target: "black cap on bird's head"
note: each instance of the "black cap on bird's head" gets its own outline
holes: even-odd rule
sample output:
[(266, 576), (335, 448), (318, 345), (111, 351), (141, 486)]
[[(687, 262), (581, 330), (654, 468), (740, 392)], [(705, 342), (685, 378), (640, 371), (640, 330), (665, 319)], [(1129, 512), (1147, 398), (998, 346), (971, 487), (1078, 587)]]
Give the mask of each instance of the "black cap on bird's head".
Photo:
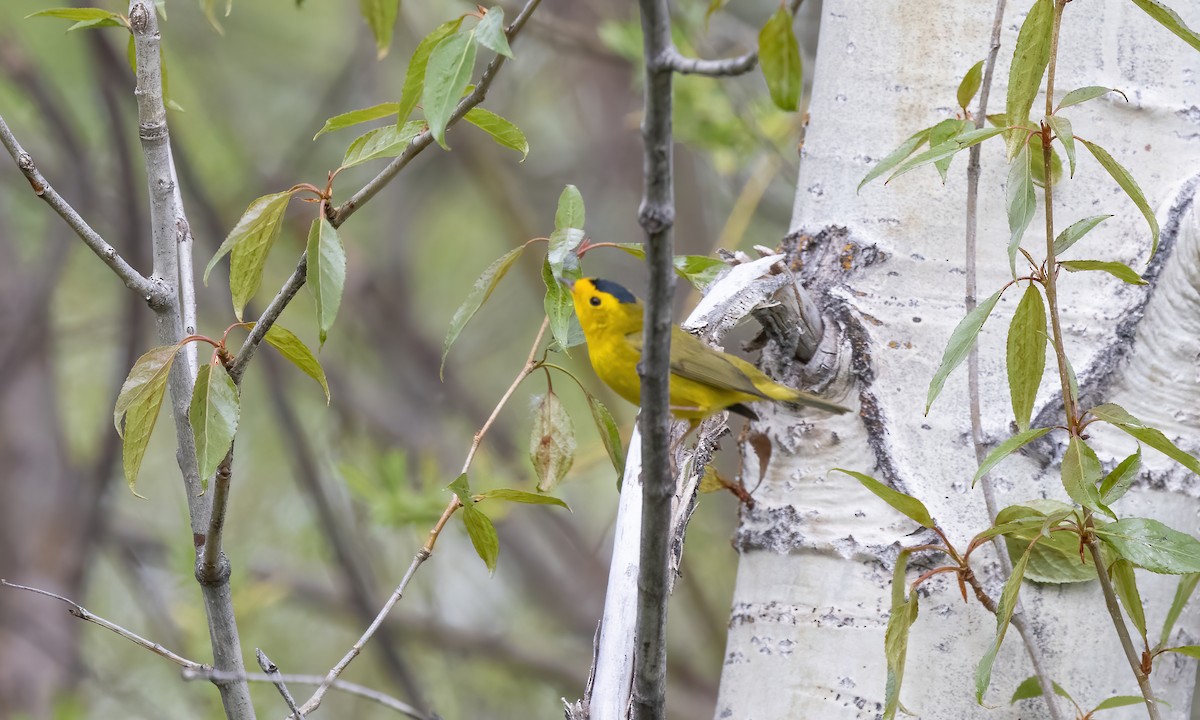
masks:
[(614, 297), (621, 303), (637, 304), (638, 300), (628, 289), (615, 282), (598, 278), (588, 278), (597, 291), (610, 294)]

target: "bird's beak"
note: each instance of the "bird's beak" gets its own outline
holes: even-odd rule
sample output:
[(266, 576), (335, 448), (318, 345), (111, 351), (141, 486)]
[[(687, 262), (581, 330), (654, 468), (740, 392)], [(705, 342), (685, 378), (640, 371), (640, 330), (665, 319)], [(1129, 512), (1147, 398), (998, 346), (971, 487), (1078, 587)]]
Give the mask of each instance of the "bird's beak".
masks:
[(557, 281), (564, 286), (568, 291), (573, 291), (574, 280), (569, 280), (560, 276)]

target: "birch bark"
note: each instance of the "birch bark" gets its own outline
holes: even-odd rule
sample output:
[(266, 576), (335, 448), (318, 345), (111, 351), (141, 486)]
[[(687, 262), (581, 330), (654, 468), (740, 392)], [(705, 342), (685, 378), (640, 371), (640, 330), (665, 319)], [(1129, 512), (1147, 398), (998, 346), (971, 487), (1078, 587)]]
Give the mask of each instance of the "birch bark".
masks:
[[(945, 187), (932, 169), (855, 191), (869, 167), (913, 132), (954, 114), (955, 89), (962, 74), (988, 51), (993, 0), (879, 0), (867, 8), (847, 0), (825, 0), (808, 129), (791, 225), (804, 259), (805, 280), (841, 334), (843, 381), (828, 397), (860, 409), (860, 414), (810, 421), (776, 411), (755, 426), (771, 438), (775, 449), (753, 511), (745, 511), (735, 541), (740, 561), (716, 717), (743, 720), (774, 718), (875, 718), (882, 709), (885, 681), (883, 642), (893, 565), (899, 546), (922, 543), (915, 526), (847, 477), (826, 474), (834, 466), (866, 471), (923, 500), (957, 545), (989, 525), (982, 496), (969, 485), (977, 465), (970, 441), (966, 373), (953, 374), (927, 419), (922, 416), (927, 388), (953, 328), (962, 317), (965, 154), (955, 160)], [(1070, 109), (1076, 133), (1107, 148), (1136, 177), (1163, 224), (1163, 245), (1148, 269), (1149, 231), (1135, 208), (1093, 159), (1081, 156), (1078, 174), (1054, 188), (1059, 229), (1087, 215), (1117, 214), (1069, 253), (1071, 258), (1117, 259), (1147, 273), (1150, 288), (1138, 290), (1096, 272), (1060, 277), (1065, 343), (1083, 388), (1084, 408), (1105, 400), (1121, 403), (1191, 452), (1200, 451), (1198, 400), (1200, 226), (1192, 208), (1200, 150), (1200, 56), (1125, 0), (1095, 0), (1067, 5), (1057, 79), (1060, 94), (1085, 84), (1121, 88), (1131, 102), (1114, 95)], [(996, 663), (987, 709), (974, 703), (973, 669), (994, 635), (995, 619), (975, 602), (964, 605), (952, 580), (934, 579), (911, 636), (902, 702), (924, 720), (1043, 718), (1046, 711), (1036, 700), (1011, 708), (1006, 699), (1032, 671), (1017, 633), (1010, 633)], [(1138, 693), (1094, 582), (1059, 586), (1026, 584), (1021, 596), (1052, 676), (1088, 708), (1110, 695)], [(1198, 532), (1200, 480), (1148, 449), (1141, 478), (1118, 512), (1153, 517), (1187, 532)], [(988, 296), (1009, 279), (1002, 142), (983, 146), (979, 246), (979, 295)], [(1011, 435), (1004, 346), (1007, 324), (1020, 297), (1015, 292), (1003, 299), (980, 335), (983, 427), (993, 444)], [(993, 471), (1001, 507), (1040, 496), (1066, 500), (1057, 472), (1063, 447), (1048, 444)], [(1193, 663), (1167, 655), (1157, 661), (1151, 683), (1179, 718), (1191, 704)], [(1156, 635), (1174, 592), (1175, 578), (1137, 573), (1151, 634)], [(1018, 27), (1029, 2), (1010, 6), (993, 97), (1001, 97)], [(1097, 428), (1093, 444), (1107, 466), (1133, 450), (1133, 443)], [(998, 597), (1000, 569), (989, 547), (976, 554), (976, 571)], [(1176, 645), (1200, 639), (1200, 613), (1189, 608), (1175, 629)], [(1049, 375), (1037, 400), (1045, 419), (1062, 413)], [(1137, 706), (1105, 712), (1110, 719), (1146, 717)], [(1187, 23), (1200, 26), (1195, 8), (1175, 3)], [(1030, 233), (1025, 244), (1033, 249), (1045, 241)]]

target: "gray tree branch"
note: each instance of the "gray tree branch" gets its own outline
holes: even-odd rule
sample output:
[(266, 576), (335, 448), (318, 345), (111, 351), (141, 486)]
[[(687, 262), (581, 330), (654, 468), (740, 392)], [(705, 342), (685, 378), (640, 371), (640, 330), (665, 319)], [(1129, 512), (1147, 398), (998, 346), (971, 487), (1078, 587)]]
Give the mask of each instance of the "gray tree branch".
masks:
[(139, 295), (154, 308), (165, 306), (169, 301), (169, 289), (142, 275), (125, 261), (108, 242), (104, 240), (50, 184), (37, 168), (31, 155), (23, 149), (5, 121), (0, 116), (0, 140), (29, 182), (34, 193), (55, 211), (80, 238), (124, 283), (130, 289)]
[[(238, 681), (263, 682), (281, 682), (299, 685), (319, 685), (324, 681), (324, 677), (316, 675), (241, 673), (234, 674), (205, 667), (199, 670), (186, 669), (181, 673), (184, 680), (201, 680), (219, 683)], [(331, 686), (335, 690), (367, 699), (387, 707), (415, 720), (437, 720), (436, 716), (430, 716), (397, 699), (362, 685), (337, 679)]]
[[(758, 65), (759, 53), (757, 48), (742, 55), (731, 58), (719, 59), (709, 59), (691, 58), (683, 55), (672, 45), (663, 53), (663, 62), (669, 65), (674, 72), (681, 74), (692, 74), (713, 77), (726, 77), (742, 75), (753, 70)], [(794, 16), (804, 0), (791, 0), (789, 7), (790, 13)]]
[(644, 189), (638, 217), (645, 234), (646, 255), (650, 273), (643, 330), (644, 348), (639, 370), (641, 379), (642, 489), (641, 543), (638, 585), (639, 591), (635, 637), (636, 664), (632, 702), (634, 720), (661, 720), (665, 715), (666, 647), (666, 616), (669, 591), (671, 503), (676, 490), (669, 457), (671, 421), (669, 410), (669, 374), (672, 296), (674, 284), (672, 228), (675, 214), (672, 168), (672, 68), (668, 59), (672, 48), (670, 15), (666, 0), (639, 0), (644, 41), (645, 73), (644, 116), (642, 120)]
[[(129, 18), (134, 40), (136, 63), (136, 88), (139, 128), (149, 190), (154, 277), (170, 287), (170, 301), (157, 310), (156, 330), (160, 345), (176, 344), (184, 335), (184, 317), (195, 323), (194, 308), (182, 309), (183, 302), (194, 302), (190, 287), (190, 259), (180, 262), (180, 251), (191, 251), (189, 225), (183, 211), (170, 149), (170, 140), (162, 88), (161, 41), (154, 5), (146, 0), (130, 0)], [(176, 426), (178, 464), (183, 475), (194, 542), (198, 550), (203, 545), (210, 528), (212, 496), (201, 492), (203, 479), (199, 477), (193, 436), (188, 415), (196, 368), (194, 361), (173, 364), (169, 378), (172, 415)], [(208, 558), (198, 551), (196, 574), (207, 613), (214, 664), (219, 669), (241, 675), (245, 672), (229, 581), (231, 572), (226, 557)], [(255, 716), (246, 681), (231, 681), (217, 685), (226, 714), (230, 720), (253, 720)], [(181, 267), (187, 269), (188, 280), (181, 280)]]

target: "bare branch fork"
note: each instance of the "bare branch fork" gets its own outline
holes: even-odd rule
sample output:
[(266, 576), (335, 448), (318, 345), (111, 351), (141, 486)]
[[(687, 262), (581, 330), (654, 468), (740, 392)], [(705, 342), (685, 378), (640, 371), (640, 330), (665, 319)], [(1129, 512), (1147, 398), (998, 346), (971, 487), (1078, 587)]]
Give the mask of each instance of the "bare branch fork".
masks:
[[(725, 77), (741, 75), (751, 71), (757, 66), (759, 55), (758, 48), (736, 57), (721, 59), (706, 59), (685, 57), (673, 44), (665, 49), (660, 60), (674, 72), (685, 75), (692, 74), (713, 77)], [(790, 13), (794, 16), (804, 0), (792, 0), (789, 4)]]
[[(184, 680), (206, 680), (219, 684), (235, 682), (271, 682), (279, 687), (286, 683), (318, 685), (324, 679), (319, 676), (281, 674), (261, 650), (256, 651), (262, 664), (265, 660), (264, 674), (248, 673), (235, 674), (214, 669), (210, 666), (184, 657), (115, 623), (95, 614), (68, 598), (45, 590), (13, 583), (0, 578), (0, 587), (7, 587), (52, 598), (68, 605), (69, 612), (77, 618), (98, 625), (139, 646), (181, 667)], [(332, 685), (337, 690), (372, 700), (418, 720), (430, 720), (427, 716), (399, 700), (357, 684), (339, 681)], [(287, 692), (285, 686), (281, 693)]]
[(80, 238), (123, 282), (128, 288), (140, 296), (156, 310), (170, 302), (169, 288), (144, 276), (131, 266), (118, 254), (113, 246), (103, 239), (50, 184), (37, 168), (31, 155), (23, 149), (5, 121), (0, 116), (0, 140), (29, 182), (33, 192), (56, 212), (76, 233)]

